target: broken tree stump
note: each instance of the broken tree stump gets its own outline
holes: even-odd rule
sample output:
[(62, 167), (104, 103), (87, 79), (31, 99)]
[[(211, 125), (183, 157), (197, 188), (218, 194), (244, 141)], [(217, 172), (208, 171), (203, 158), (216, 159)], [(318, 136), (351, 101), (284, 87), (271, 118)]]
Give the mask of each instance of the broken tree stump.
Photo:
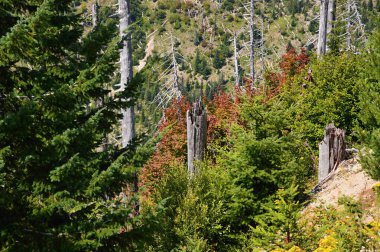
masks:
[(323, 141), (319, 145), (319, 161), (318, 178), (318, 182), (322, 181), (333, 171), (337, 168), (341, 161), (345, 160), (347, 154), (346, 151), (345, 138), (345, 134), (344, 130), (336, 128), (333, 123), (326, 126)]
[(197, 101), (199, 102), (194, 103), (192, 108), (187, 111), (187, 139), (188, 161), (188, 172), (191, 177), (195, 172), (194, 162), (203, 160), (205, 152), (207, 139), (207, 116), (206, 111), (203, 106), (201, 100)]

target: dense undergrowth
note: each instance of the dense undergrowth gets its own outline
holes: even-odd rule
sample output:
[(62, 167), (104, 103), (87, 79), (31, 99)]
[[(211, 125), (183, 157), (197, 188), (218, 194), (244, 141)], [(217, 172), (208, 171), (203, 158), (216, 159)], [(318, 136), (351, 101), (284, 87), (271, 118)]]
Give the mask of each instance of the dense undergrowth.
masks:
[[(303, 51), (297, 53), (292, 47), (279, 64), (281, 71), (277, 73), (268, 73), (265, 81), (253, 91), (237, 91), (233, 96), (221, 91), (210, 101), (206, 101), (209, 119), (209, 137), (206, 161), (198, 166), (198, 174), (189, 180), (183, 161), (186, 159), (184, 131), (178, 130), (185, 127), (185, 110), (176, 110), (178, 103), (187, 104), (184, 100), (175, 102), (168, 110), (165, 125), (169, 125), (155, 156), (144, 168), (141, 180), (145, 182), (152, 167), (160, 166), (160, 173), (151, 184), (146, 210), (156, 203), (164, 201), (167, 207), (160, 219), (160, 228), (153, 237), (154, 245), (150, 245), (151, 251), (166, 251), (172, 249), (182, 251), (253, 251), (291, 249), (288, 251), (357, 251), (363, 248), (373, 251), (378, 250), (379, 234), (378, 218), (371, 222), (364, 221), (363, 215), (365, 211), (352, 199), (341, 199), (342, 210), (320, 208), (301, 215), (300, 211), (307, 202), (310, 188), (316, 184), (317, 148), (326, 125), (331, 122), (346, 131), (349, 146), (361, 149), (364, 145), (371, 149), (371, 153), (363, 149), (363, 166), (374, 178), (378, 180), (377, 145), (378, 86), (379, 46), (378, 33), (374, 33), (367, 53), (354, 55), (349, 53), (331, 54), (319, 60), (312, 58)], [(162, 158), (164, 163), (154, 161), (164, 148), (166, 153)], [(183, 135), (179, 140), (174, 134)]]
[[(129, 148), (121, 149), (113, 144), (120, 108), (130, 105), (127, 101), (140, 89), (145, 103), (158, 92), (143, 88), (158, 80), (153, 68), (162, 61), (157, 54), (153, 55), (143, 71), (124, 92), (111, 96), (111, 86), (117, 82), (114, 75), (118, 58), (119, 41), (114, 20), (106, 18), (111, 10), (104, 9), (100, 16), (106, 20), (97, 28), (86, 34), (79, 16), (69, 7), (70, 1), (0, 2), (9, 12), (0, 11), (5, 18), (1, 21), (0, 55), (0, 248), (6, 251), (340, 251), (380, 250), (380, 226), (378, 217), (368, 222), (360, 203), (348, 198), (340, 199), (341, 209), (325, 206), (309, 212), (302, 211), (310, 198), (310, 190), (316, 183), (317, 149), (326, 125), (331, 122), (346, 131), (348, 146), (360, 149), (362, 166), (375, 179), (380, 180), (380, 29), (373, 33), (367, 47), (355, 54), (336, 47), (319, 60), (312, 52), (289, 46), (276, 68), (265, 73), (263, 80), (234, 89), (227, 80), (217, 87), (212, 85), (202, 99), (208, 114), (208, 141), (205, 161), (196, 163), (196, 174), (189, 178), (186, 167), (186, 111), (198, 95), (183, 95), (182, 99), (173, 101), (165, 111), (156, 132), (149, 141), (140, 136)], [(198, 78), (207, 64), (206, 56), (198, 54)], [(161, 6), (155, 17), (162, 21), (172, 6)], [(217, 46), (213, 59), (228, 55), (228, 48)], [(287, 1), (289, 10), (298, 14), (296, 1)], [(232, 8), (234, 1), (222, 1), (223, 11)], [(178, 24), (173, 18), (173, 25), (180, 29), (186, 22)], [(214, 62), (214, 68), (219, 68), (224, 59)], [(157, 118), (162, 115), (156, 111), (149, 116)], [(26, 13), (22, 20), (16, 18), (19, 13)], [(135, 38), (143, 36), (137, 28)], [(135, 21), (148, 26), (136, 16)], [(149, 120), (141, 120), (140, 124), (148, 124)], [(105, 135), (110, 142), (104, 144)]]

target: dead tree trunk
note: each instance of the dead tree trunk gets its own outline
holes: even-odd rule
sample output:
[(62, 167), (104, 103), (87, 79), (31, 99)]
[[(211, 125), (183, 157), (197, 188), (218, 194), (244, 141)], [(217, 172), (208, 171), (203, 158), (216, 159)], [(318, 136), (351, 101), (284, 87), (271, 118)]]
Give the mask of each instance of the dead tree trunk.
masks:
[(328, 16), (327, 29), (327, 33), (330, 34), (332, 30), (333, 26), (333, 23), (336, 19), (336, 1), (334, 0), (329, 0), (328, 7)]
[(234, 57), (235, 75), (235, 86), (240, 86), (240, 78), (239, 67), (238, 54), (237, 39), (237, 35), (235, 31), (233, 39), (234, 45)]
[[(132, 50), (131, 35), (129, 30), (128, 30), (131, 24), (130, 9), (130, 0), (119, 0), (119, 15), (120, 21), (119, 25), (120, 31), (120, 36), (122, 40), (123, 46), (120, 53), (120, 72), (121, 76), (120, 85), (120, 91), (124, 91), (130, 82), (133, 76), (132, 54)], [(121, 125), (122, 131), (122, 147), (126, 147), (135, 136), (135, 115), (134, 108), (135, 107), (131, 106), (125, 109), (122, 109), (122, 121)]]
[[(327, 27), (327, 36), (331, 35), (333, 29), (333, 25), (336, 19), (336, 1), (334, 0), (329, 0), (328, 9)], [(326, 45), (326, 49), (327, 51), (329, 50), (328, 45)]]
[(192, 109), (187, 111), (187, 138), (188, 160), (188, 172), (191, 177), (196, 171), (194, 166), (194, 162), (203, 160), (205, 153), (207, 138), (207, 116), (206, 111), (203, 106), (201, 100), (197, 101), (199, 102), (194, 103)]
[(172, 49), (171, 47), (172, 53), (173, 75), (174, 86), (177, 92), (178, 92), (179, 88), (178, 81), (178, 74), (177, 63), (175, 53), (174, 39), (172, 35), (171, 34), (171, 39)]
[(326, 46), (327, 26), (327, 22), (328, 10), (329, 0), (321, 0), (320, 11), (319, 31), (318, 41), (317, 52), (318, 57), (325, 55), (326, 51)]
[(255, 76), (255, 70), (254, 66), (255, 60), (254, 49), (255, 51), (254, 44), (254, 0), (251, 0), (250, 3), (250, 17), (249, 21), (250, 35), (250, 76), (252, 83), (253, 83)]
[(346, 32), (346, 49), (348, 52), (351, 48), (351, 4), (352, 6), (351, 0), (347, 0), (347, 15)]
[(261, 32), (260, 49), (260, 60), (262, 67), (262, 69), (265, 69), (264, 60), (264, 55), (265, 51), (264, 46), (265, 46), (264, 43), (264, 35), (265, 37), (264, 32), (265, 28), (264, 21), (265, 23), (264, 14), (262, 17)]
[(329, 124), (325, 129), (325, 133), (323, 141), (319, 145), (319, 160), (318, 181), (320, 182), (324, 180), (328, 176), (330, 172), (334, 171), (340, 163), (341, 161), (345, 160), (346, 156), (345, 134), (344, 130), (339, 129), (334, 126), (334, 124)]
[(98, 11), (99, 7), (98, 2), (97, 0), (92, 6), (92, 26), (94, 30), (97, 27), (98, 23)]

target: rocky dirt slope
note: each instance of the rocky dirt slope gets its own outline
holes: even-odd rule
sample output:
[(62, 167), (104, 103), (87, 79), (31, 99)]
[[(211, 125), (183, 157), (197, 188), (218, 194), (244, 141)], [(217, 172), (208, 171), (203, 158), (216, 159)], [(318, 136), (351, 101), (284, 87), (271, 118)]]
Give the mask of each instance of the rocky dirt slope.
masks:
[(380, 209), (378, 205), (376, 205), (374, 187), (379, 181), (372, 180), (370, 177), (362, 168), (357, 157), (353, 158), (342, 162), (337, 169), (318, 189), (318, 192), (313, 196), (312, 203), (307, 208), (311, 208), (319, 206), (328, 206), (326, 205), (338, 206), (338, 199), (344, 196), (349, 196), (360, 202), (363, 208), (372, 214), (370, 218), (380, 218)]

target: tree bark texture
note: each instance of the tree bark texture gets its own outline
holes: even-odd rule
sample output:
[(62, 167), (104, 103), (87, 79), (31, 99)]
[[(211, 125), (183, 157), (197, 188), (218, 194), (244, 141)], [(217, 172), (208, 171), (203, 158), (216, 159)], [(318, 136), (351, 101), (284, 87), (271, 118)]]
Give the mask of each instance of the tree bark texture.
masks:
[(335, 170), (340, 163), (345, 159), (347, 155), (346, 151), (345, 138), (345, 134), (344, 130), (339, 129), (334, 126), (334, 124), (329, 124), (325, 129), (325, 135), (323, 141), (319, 145), (319, 160), (318, 181), (320, 182), (324, 180), (330, 173)]
[(328, 10), (329, 0), (321, 0), (320, 11), (319, 31), (318, 42), (317, 49), (317, 53), (318, 57), (320, 57), (326, 54), (327, 28), (327, 24)]
[(191, 177), (195, 172), (196, 172), (194, 162), (203, 160), (204, 159), (207, 140), (207, 116), (205, 108), (203, 106), (200, 100), (198, 102), (194, 103), (192, 108), (187, 111), (187, 138), (188, 160), (188, 172)]
[[(131, 33), (128, 30), (131, 24), (130, 9), (130, 0), (119, 0), (119, 12), (120, 22), (119, 26), (120, 30), (120, 36), (122, 39), (123, 46), (120, 53), (120, 72), (121, 76), (120, 83), (120, 90), (123, 92), (130, 82), (133, 76), (132, 53)], [(135, 115), (134, 108), (135, 107), (131, 106), (125, 109), (122, 109), (122, 147), (126, 147), (129, 143), (135, 136)]]

